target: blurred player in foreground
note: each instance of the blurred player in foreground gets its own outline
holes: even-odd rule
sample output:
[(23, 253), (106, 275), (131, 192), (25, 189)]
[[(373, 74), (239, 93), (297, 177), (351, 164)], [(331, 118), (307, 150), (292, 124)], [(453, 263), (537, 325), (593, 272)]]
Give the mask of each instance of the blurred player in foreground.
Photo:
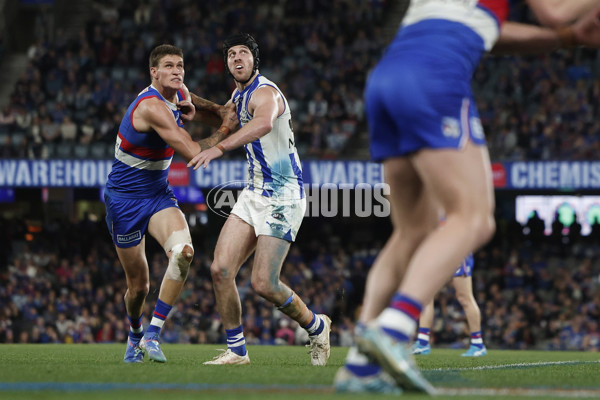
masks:
[[(142, 362), (146, 352), (150, 360), (161, 362), (167, 361), (159, 344), (160, 331), (185, 282), (194, 253), (188, 225), (167, 180), (168, 171), (175, 151), (187, 162), (201, 151), (201, 145), (193, 140), (183, 126), (183, 119), (196, 119), (215, 127), (219, 126), (224, 117), (230, 124), (219, 129), (226, 130), (234, 127), (237, 122), (233, 109), (226, 116), (224, 107), (212, 104), (215, 113), (197, 113), (187, 98), (184, 83), (185, 72), (182, 49), (167, 44), (154, 47), (149, 57), (151, 85), (144, 89), (130, 105), (120, 125), (115, 147), (115, 158), (105, 189), (106, 219), (118, 256), (126, 275), (127, 291), (124, 298), (130, 325), (130, 330), (124, 361), (128, 363)], [(163, 247), (168, 258), (168, 264), (163, 279), (151, 322), (144, 335), (142, 323), (142, 313), (146, 297), (149, 291), (149, 268), (145, 253), (145, 233), (152, 235)]]
[[(365, 94), (372, 158), (384, 163), (385, 181), (390, 187), (391, 215), (394, 231), (370, 271), (356, 336), (357, 346), (350, 349), (345, 366), (337, 372), (334, 384), (339, 392), (384, 392), (399, 393), (403, 390), (435, 393), (435, 389), (421, 374), (414, 362), (410, 345), (422, 309), (451, 277), (457, 266), (467, 255), (486, 243), (495, 232), (494, 199), (490, 162), (483, 131), (469, 83), (483, 53), (492, 50), (526, 53), (547, 51), (577, 45), (600, 46), (600, 8), (597, 0), (527, 0), (541, 21), (542, 10), (555, 16), (551, 24), (560, 25), (557, 29), (507, 22), (509, 0), (412, 0), (402, 26), (383, 57), (368, 78)], [(439, 218), (446, 216), (446, 223), (439, 227)]]

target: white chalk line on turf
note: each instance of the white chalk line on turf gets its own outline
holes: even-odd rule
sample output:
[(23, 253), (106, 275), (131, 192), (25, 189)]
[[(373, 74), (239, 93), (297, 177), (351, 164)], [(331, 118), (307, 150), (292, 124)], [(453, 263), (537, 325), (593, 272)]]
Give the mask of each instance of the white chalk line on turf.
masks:
[(523, 363), (506, 364), (494, 365), (485, 365), (473, 367), (455, 368), (444, 368), (426, 369), (422, 371), (447, 372), (453, 372), (470, 371), (485, 370), (508, 369), (513, 369), (533, 368), (550, 366), (561, 365), (572, 365), (595, 364), (599, 364), (600, 361), (580, 361), (575, 360), (571, 361), (561, 361), (545, 362)]
[(518, 388), (437, 388), (438, 395), (453, 396), (490, 396), (509, 397), (513, 396), (534, 397), (549, 397), (572, 398), (596, 398), (600, 397), (600, 390), (570, 389), (540, 389)]

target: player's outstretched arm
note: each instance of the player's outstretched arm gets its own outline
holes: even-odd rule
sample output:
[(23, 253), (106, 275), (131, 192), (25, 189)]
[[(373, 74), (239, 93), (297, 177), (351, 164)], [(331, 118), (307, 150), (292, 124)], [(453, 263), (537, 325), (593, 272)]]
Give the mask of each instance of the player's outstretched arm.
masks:
[(598, 48), (600, 48), (600, 5), (597, 5), (576, 20), (573, 24), (555, 29), (513, 22), (507, 22), (503, 24), (499, 38), (491, 53), (500, 54), (512, 53), (525, 54), (533, 54), (549, 52), (559, 48), (566, 48), (580, 45)]
[(195, 107), (196, 113), (193, 120), (197, 121), (212, 127), (217, 128), (221, 126), (223, 119), (224, 114), (223, 106), (222, 106), (211, 101), (203, 98), (193, 93), (190, 93), (191, 97), (191, 101)]
[(599, 0), (527, 0), (528, 5), (537, 18), (540, 24), (552, 28), (557, 28), (571, 24), (579, 18), (587, 13), (599, 4)]

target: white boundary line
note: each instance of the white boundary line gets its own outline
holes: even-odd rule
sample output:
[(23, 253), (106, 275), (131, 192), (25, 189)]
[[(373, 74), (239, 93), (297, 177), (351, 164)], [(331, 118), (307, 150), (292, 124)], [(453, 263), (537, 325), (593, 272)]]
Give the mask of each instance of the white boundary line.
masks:
[(537, 397), (584, 398), (594, 398), (596, 399), (600, 397), (600, 390), (595, 390), (575, 389), (571, 390), (565, 389), (539, 389), (517, 388), (437, 388), (437, 395), (454, 396), (489, 396), (510, 397), (514, 396)]
[(457, 368), (445, 368), (425, 369), (421, 371), (447, 372), (471, 371), (482, 370), (510, 369), (512, 368), (518, 369), (519, 368), (530, 368), (551, 366), (558, 365), (570, 365), (593, 364), (599, 364), (600, 361), (585, 361), (574, 360), (570, 361), (541, 362), (529, 363), (518, 363), (512, 364), (490, 365), (486, 365), (473, 367)]

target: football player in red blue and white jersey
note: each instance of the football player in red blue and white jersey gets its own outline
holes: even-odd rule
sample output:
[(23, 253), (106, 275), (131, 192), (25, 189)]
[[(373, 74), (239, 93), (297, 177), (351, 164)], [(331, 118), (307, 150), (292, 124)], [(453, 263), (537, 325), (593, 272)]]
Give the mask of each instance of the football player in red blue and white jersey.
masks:
[[(467, 255), (486, 243), (495, 232), (494, 193), (491, 178), (491, 168), (483, 130), (477, 112), (470, 85), (472, 75), (484, 52), (541, 52), (580, 44), (600, 47), (599, 0), (527, 0), (537, 15), (547, 14), (541, 20), (554, 18), (550, 28), (505, 21), (509, 10), (509, 0), (412, 0), (400, 29), (383, 56), (368, 77), (365, 94), (372, 158), (384, 164), (386, 182), (390, 187), (391, 214), (394, 231), (370, 271), (357, 331), (357, 347), (351, 348), (344, 367), (338, 371), (334, 384), (339, 392), (399, 392), (406, 390), (434, 393), (434, 388), (420, 373), (411, 354), (410, 346), (422, 308), (450, 278), (459, 264)], [(445, 226), (438, 226), (441, 214), (446, 216)], [(563, 14), (555, 16), (553, 8), (560, 9)]]
[[(130, 331), (124, 361), (131, 363), (143, 362), (145, 352), (151, 361), (166, 362), (159, 343), (160, 331), (185, 282), (194, 252), (187, 223), (167, 180), (168, 171), (175, 151), (188, 161), (201, 151), (201, 144), (194, 141), (183, 127), (183, 119), (196, 119), (217, 128), (223, 120), (225, 125), (216, 132), (236, 127), (237, 123), (233, 107), (229, 107), (230, 115), (225, 108), (212, 103), (213, 113), (210, 117), (202, 113), (196, 114), (184, 84), (185, 73), (182, 50), (174, 46), (164, 44), (153, 49), (149, 58), (151, 85), (144, 89), (130, 105), (120, 125), (115, 148), (115, 158), (105, 189), (106, 221), (120, 261), (125, 272), (128, 288), (124, 298), (130, 325)], [(149, 270), (145, 252), (145, 235), (148, 231), (163, 247), (169, 259), (152, 319), (145, 335), (142, 326), (142, 312), (149, 289)]]

